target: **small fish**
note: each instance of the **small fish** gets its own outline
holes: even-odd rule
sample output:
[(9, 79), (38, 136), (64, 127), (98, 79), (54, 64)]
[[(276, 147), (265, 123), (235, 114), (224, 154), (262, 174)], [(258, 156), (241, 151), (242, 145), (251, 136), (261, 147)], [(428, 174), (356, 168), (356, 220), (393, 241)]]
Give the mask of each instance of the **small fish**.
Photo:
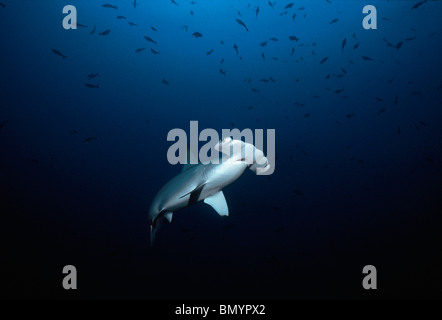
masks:
[(219, 71), (221, 74), (225, 76), (226, 74), (226, 72), (224, 70), (220, 68)]
[(291, 56), (293, 56), (295, 52), (295, 48), (293, 47), (291, 51)]
[(265, 41), (261, 43), (260, 44), (261, 47), (265, 47), (267, 45), (268, 41)]
[(393, 103), (395, 106), (398, 105), (398, 96), (396, 96)]
[(239, 55), (238, 51), (238, 47), (235, 43), (233, 47), (236, 52), (237, 55)]
[(63, 58), (64, 60), (67, 56), (64, 55), (59, 51), (55, 49), (51, 49), (53, 53)]
[(385, 112), (386, 110), (386, 108), (383, 108), (379, 110), (377, 114), (378, 116)]
[(209, 55), (213, 53), (215, 51), (212, 49), (210, 50), (207, 52), (206, 51), (206, 55)]
[(412, 9), (416, 9), (418, 8), (426, 2), (428, 1), (426, 0), (425, 1), (421, 1), (412, 6), (411, 10)]
[(88, 26), (78, 23), (75, 25), (78, 27), (87, 28)]
[(87, 75), (88, 79), (89, 80), (93, 79), (99, 76), (101, 74), (97, 73), (92, 73)]
[(260, 10), (258, 5), (255, 12), (256, 12), (256, 18), (258, 15)]
[(359, 43), (356, 43), (353, 47), (353, 49), (357, 49), (359, 47)]
[(253, 88), (252, 87), (251, 91), (256, 93), (260, 92), (260, 90)]
[(190, 15), (194, 15), (194, 13), (191, 9), (190, 14)]
[(260, 79), (261, 82), (267, 83), (270, 81), (267, 79)]
[(91, 30), (90, 35), (94, 34), (96, 30), (96, 25), (93, 26), (95, 27)]
[(383, 99), (379, 97), (375, 97), (377, 101), (381, 102), (382, 100), (383, 102)]
[(188, 26), (187, 25), (183, 25), (182, 28), (184, 30), (186, 31), (184, 32), (188, 32)]
[(329, 24), (333, 24), (339, 21), (338, 20), (337, 18), (334, 19), (329, 22)]
[(88, 137), (84, 139), (83, 142), (84, 143), (88, 143), (98, 139), (97, 137)]
[(102, 7), (107, 8), (118, 9), (118, 7), (114, 5), (108, 4), (103, 4)]
[(144, 36), (144, 39), (149, 42), (151, 42), (155, 44), (157, 44), (157, 42), (151, 38), (147, 36)]
[(143, 48), (139, 48), (134, 51), (137, 53), (139, 53), (145, 50), (146, 49), (144, 46)]
[(220, 62), (220, 64), (223, 64), (225, 60), (222, 58)]
[(297, 37), (292, 35), (293, 36), (289, 36), (289, 40), (298, 42), (299, 41), (299, 37), (298, 39)]
[(344, 39), (341, 46), (341, 51), (343, 52), (347, 42), (347, 40), (345, 37)]
[(132, 26), (138, 26), (136, 23), (132, 22), (128, 22), (129, 25)]
[(355, 117), (355, 114), (353, 113), (349, 113), (351, 114), (347, 114), (346, 117), (347, 118), (349, 119)]
[(287, 10), (285, 11), (280, 13), (280, 16), (287, 15), (288, 11)]
[(272, 8), (274, 8), (274, 4), (272, 2), (268, 1), (269, 6)]
[(396, 49), (400, 49), (403, 43), (402, 40), (400, 43), (399, 41), (396, 45)]
[(275, 37), (271, 37), (273, 38), (268, 39), (275, 42), (279, 41), (279, 39)]
[(305, 112), (304, 117), (308, 117), (312, 114), (309, 113), (306, 113)]
[(151, 26), (151, 29), (156, 32), (157, 30), (155, 27)]
[(111, 30), (109, 29), (108, 29), (100, 33), (99, 34), (99, 35), (104, 36), (106, 36), (110, 34)]
[(194, 32), (192, 35), (192, 37), (197, 38), (199, 38), (203, 36), (202, 34), (198, 32)]
[(284, 9), (288, 9), (293, 7), (294, 5), (294, 3), (291, 3), (287, 4), (284, 8)]
[(156, 50), (155, 51), (152, 47), (151, 49), (151, 51), (154, 55), (158, 55), (160, 52)]
[(163, 78), (162, 81), (162, 83), (168, 86), (171, 84), (167, 81), (167, 80)]
[(273, 83), (275, 83), (277, 81), (271, 77), (269, 77), (269, 80)]
[(7, 7), (4, 5), (6, 4), (1, 3), (0, 2), (0, 6), (3, 8)]
[(362, 56), (361, 58), (364, 60), (369, 61), (373, 61), (373, 59), (367, 56)]
[(292, 18), (295, 22), (296, 14), (297, 13), (294, 13), (292, 17)]
[(0, 128), (1, 130), (4, 126), (5, 128), (5, 126), (9, 121), (10, 120), (6, 120), (0, 123)]
[(335, 94), (339, 94), (343, 92), (344, 90), (344, 88), (340, 89), (335, 90), (334, 94), (335, 92)]
[(175, 0), (171, 0), (171, 3), (177, 6), (179, 6), (177, 2)]
[(237, 23), (244, 27), (246, 30), (247, 31), (249, 31), (247, 27), (243, 21), (239, 19), (236, 19)]
[(124, 16), (117, 16), (117, 19), (128, 19)]
[(328, 59), (328, 57), (324, 57), (320, 62), (320, 64), (321, 64), (325, 63)]
[(265, 59), (265, 54), (263, 52), (261, 55), (263, 59), (264, 61)]
[(408, 37), (410, 38), (406, 38), (405, 41), (411, 41), (416, 39), (416, 37)]
[(99, 85), (97, 85), (86, 83), (88, 84), (85, 84), (86, 87), (91, 88), (99, 88)]

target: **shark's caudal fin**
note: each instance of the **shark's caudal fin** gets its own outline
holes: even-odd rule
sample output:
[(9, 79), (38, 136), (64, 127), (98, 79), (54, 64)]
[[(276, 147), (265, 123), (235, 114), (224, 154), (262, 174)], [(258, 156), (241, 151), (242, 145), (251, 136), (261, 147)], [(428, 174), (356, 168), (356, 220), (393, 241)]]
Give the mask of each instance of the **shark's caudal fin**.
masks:
[(211, 196), (204, 199), (204, 202), (209, 205), (212, 206), (215, 211), (221, 216), (228, 216), (229, 212), (225, 197), (222, 191), (219, 191), (219, 192)]

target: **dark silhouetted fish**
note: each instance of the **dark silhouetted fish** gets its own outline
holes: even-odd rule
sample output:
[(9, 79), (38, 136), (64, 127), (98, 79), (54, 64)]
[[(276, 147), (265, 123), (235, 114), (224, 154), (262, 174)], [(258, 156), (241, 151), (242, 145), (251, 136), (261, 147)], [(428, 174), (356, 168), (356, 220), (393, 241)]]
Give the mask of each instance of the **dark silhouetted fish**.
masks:
[(99, 35), (104, 36), (106, 36), (110, 34), (111, 30), (109, 29), (108, 29), (100, 33), (99, 34)]
[(199, 38), (203, 36), (202, 34), (198, 32), (194, 32), (192, 35), (192, 37), (197, 38)]
[(86, 83), (88, 84), (85, 84), (86, 87), (91, 88), (99, 88), (99, 85), (97, 85)]
[(178, 4), (175, 0), (171, 0), (171, 3), (177, 6), (178, 6)]
[(265, 47), (266, 46), (268, 42), (266, 41), (265, 41), (261, 43), (260, 44), (261, 47)]
[(287, 15), (288, 11), (287, 10), (282, 12), (281, 11), (280, 16)]
[(271, 37), (273, 38), (268, 39), (275, 42), (279, 41), (279, 39), (275, 37)]
[(0, 123), (0, 130), (5, 127), (5, 126), (9, 121), (10, 120), (6, 120)]
[(97, 73), (92, 73), (87, 75), (88, 79), (89, 80), (93, 79), (99, 76), (101, 74)]
[(377, 114), (378, 116), (385, 112), (386, 110), (386, 108), (383, 108), (379, 110)]
[(237, 23), (244, 27), (246, 30), (247, 31), (249, 31), (247, 27), (243, 21), (239, 19), (236, 19)]
[(359, 43), (356, 43), (353, 47), (353, 49), (357, 49), (359, 47)]
[(309, 113), (306, 113), (305, 112), (304, 117), (308, 117), (312, 114)]
[(94, 34), (96, 30), (96, 25), (93, 26), (95, 27), (91, 30), (90, 35)]
[(0, 2), (0, 6), (3, 8), (7, 7), (4, 5), (6, 4), (1, 3)]
[(395, 106), (398, 104), (398, 96), (396, 96), (393, 103)]
[(220, 68), (219, 71), (221, 74), (225, 76), (226, 74), (226, 72), (224, 70)]
[(383, 99), (379, 97), (375, 97), (377, 101), (381, 102)]
[(294, 3), (291, 3), (287, 4), (284, 8), (284, 9), (288, 9), (293, 7), (294, 5)]
[(118, 16), (117, 15), (117, 19), (128, 19), (124, 16), (120, 16), (122, 15)]
[(163, 78), (162, 81), (162, 83), (169, 86), (170, 84), (167, 80)]
[(320, 64), (321, 64), (325, 63), (328, 59), (328, 57), (324, 57), (320, 62)]
[(103, 4), (102, 7), (107, 8), (118, 9), (118, 7), (114, 5), (108, 4)]
[(269, 6), (272, 8), (274, 8), (274, 4), (272, 2), (268, 1)]
[(373, 59), (367, 56), (362, 56), (361, 58), (364, 60), (369, 61), (373, 61)]
[(346, 118), (350, 119), (351, 118), (355, 117), (355, 114), (353, 113), (349, 113), (351, 114), (346, 114)]
[(220, 62), (220, 64), (223, 64), (224, 63), (224, 59), (222, 58)]
[(213, 53), (215, 51), (212, 49), (210, 50), (207, 52), (206, 51), (206, 55), (209, 55)]
[(253, 88), (252, 87), (251, 91), (256, 93), (260, 92), (260, 90)]
[(335, 94), (339, 94), (343, 92), (344, 90), (344, 88), (340, 89), (335, 90), (334, 94), (335, 92)]
[(263, 59), (264, 61), (265, 59), (265, 54), (263, 52), (261, 55)]
[(155, 27), (151, 26), (151, 28), (153, 31), (157, 31), (157, 29)]
[(293, 56), (295, 52), (295, 48), (293, 47), (291, 51), (291, 56)]
[(344, 39), (341, 46), (341, 51), (343, 51), (346, 45), (347, 41), (347, 40), (345, 37)]
[(146, 49), (144, 46), (143, 48), (139, 48), (134, 51), (137, 53), (139, 53), (145, 50)]
[(416, 39), (416, 37), (408, 37), (410, 38), (406, 38), (405, 41), (411, 41)]
[(296, 14), (295, 12), (292, 16), (292, 18), (295, 22)]
[(422, 5), (428, 1), (426, 0), (425, 1), (421, 1), (412, 6), (411, 10), (412, 9), (416, 9), (418, 8)]
[(336, 18), (332, 20), (329, 22), (329, 24), (333, 24), (338, 22), (338, 19)]
[(238, 48), (239, 47), (235, 44), (234, 43), (233, 47), (236, 52), (237, 55), (239, 55)]
[(151, 51), (154, 55), (158, 55), (160, 52), (155, 50), (152, 48), (151, 47)]
[(298, 39), (297, 37), (292, 35), (293, 36), (289, 36), (289, 40), (298, 42), (299, 41), (299, 37)]
[(256, 11), (256, 18), (258, 16), (259, 12), (260, 11), (259, 6), (257, 7), (255, 13)]
[(149, 42), (151, 42), (155, 44), (157, 44), (157, 42), (151, 38), (147, 36), (144, 36), (144, 39)]
[(59, 51), (55, 49), (51, 49), (53, 53), (63, 58), (63, 59), (67, 57), (67, 56), (64, 55)]
[(132, 22), (128, 22), (129, 25), (132, 26), (138, 26), (136, 23)]
[(88, 137), (84, 139), (83, 142), (84, 143), (88, 143), (94, 141), (98, 139), (97, 137)]

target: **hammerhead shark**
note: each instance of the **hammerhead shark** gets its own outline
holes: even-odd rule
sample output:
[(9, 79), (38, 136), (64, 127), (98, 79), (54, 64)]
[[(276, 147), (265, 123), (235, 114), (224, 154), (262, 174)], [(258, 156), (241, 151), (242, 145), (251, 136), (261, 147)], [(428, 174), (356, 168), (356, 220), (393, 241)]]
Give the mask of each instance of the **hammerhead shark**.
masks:
[[(215, 149), (221, 153), (222, 159), (218, 161), (208, 161), (204, 163), (199, 163), (194, 159), (185, 164), (180, 174), (174, 177), (161, 188), (153, 200), (148, 214), (148, 218), (150, 229), (151, 246), (153, 245), (159, 225), (166, 221), (171, 223), (174, 212), (181, 209), (202, 201), (210, 206), (221, 216), (229, 216), (229, 210), (222, 190), (229, 185), (238, 179), (245, 171), (248, 168), (257, 174), (262, 174), (271, 169), (268, 159), (264, 155), (264, 153), (253, 145), (239, 140), (234, 140), (229, 137), (225, 137), (215, 145)], [(188, 153), (188, 159), (194, 157), (192, 154)], [(219, 154), (215, 156), (219, 159)]]

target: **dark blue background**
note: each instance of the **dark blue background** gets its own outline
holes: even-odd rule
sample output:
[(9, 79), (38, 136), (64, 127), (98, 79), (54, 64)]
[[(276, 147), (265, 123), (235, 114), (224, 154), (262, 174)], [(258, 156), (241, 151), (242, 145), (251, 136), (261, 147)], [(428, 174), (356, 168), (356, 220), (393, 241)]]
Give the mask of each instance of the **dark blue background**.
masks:
[[(417, 1), (298, 1), (282, 16), (289, 1), (278, 0), (272, 10), (267, 1), (201, 1), (177, 0), (179, 7), (168, 1), (130, 1), (111, 1), (119, 10), (101, 7), (106, 1), (2, 1), (6, 7), (0, 7), (0, 171), (1, 292), (3, 297), (162, 298), (290, 298), (441, 297), (441, 165), (442, 121), (441, 1), (429, 1), (412, 10)], [(175, 213), (173, 223), (161, 229), (154, 250), (150, 249), (146, 210), (158, 189), (182, 169), (167, 162), (167, 133), (174, 128), (188, 129), (190, 120), (199, 120), (199, 128), (276, 129), (276, 172), (271, 176), (256, 176), (249, 171), (224, 191), (230, 211), (229, 218), (221, 218), (208, 205), (198, 204)], [(369, 293), (362, 289), (362, 268), (369, 263), (378, 267), (378, 291)], [(62, 8), (69, 3), (78, 7), (78, 22), (88, 27), (64, 31)], [(78, 268), (78, 290), (68, 292), (62, 289), (62, 268), (69, 263)], [(378, 30), (362, 29), (363, 5), (374, 4), (378, 10)], [(249, 33), (235, 21), (237, 17), (246, 23)], [(58, 50), (68, 57), (56, 56), (50, 49)], [(98, 89), (87, 88), (85, 83), (98, 84)], [(191, 36), (195, 31), (204, 34), (200, 39)], [(292, 34), (301, 39), (297, 42), (288, 40)], [(98, 137), (93, 142), (83, 142), (87, 137)], [(89, 81), (89, 73), (101, 74)], [(110, 28), (108, 36), (97, 34)], [(146, 35), (159, 43), (146, 42)], [(271, 76), (276, 82), (261, 82)], [(232, 47), (238, 44), (239, 56)], [(150, 47), (161, 53), (154, 56)]]

